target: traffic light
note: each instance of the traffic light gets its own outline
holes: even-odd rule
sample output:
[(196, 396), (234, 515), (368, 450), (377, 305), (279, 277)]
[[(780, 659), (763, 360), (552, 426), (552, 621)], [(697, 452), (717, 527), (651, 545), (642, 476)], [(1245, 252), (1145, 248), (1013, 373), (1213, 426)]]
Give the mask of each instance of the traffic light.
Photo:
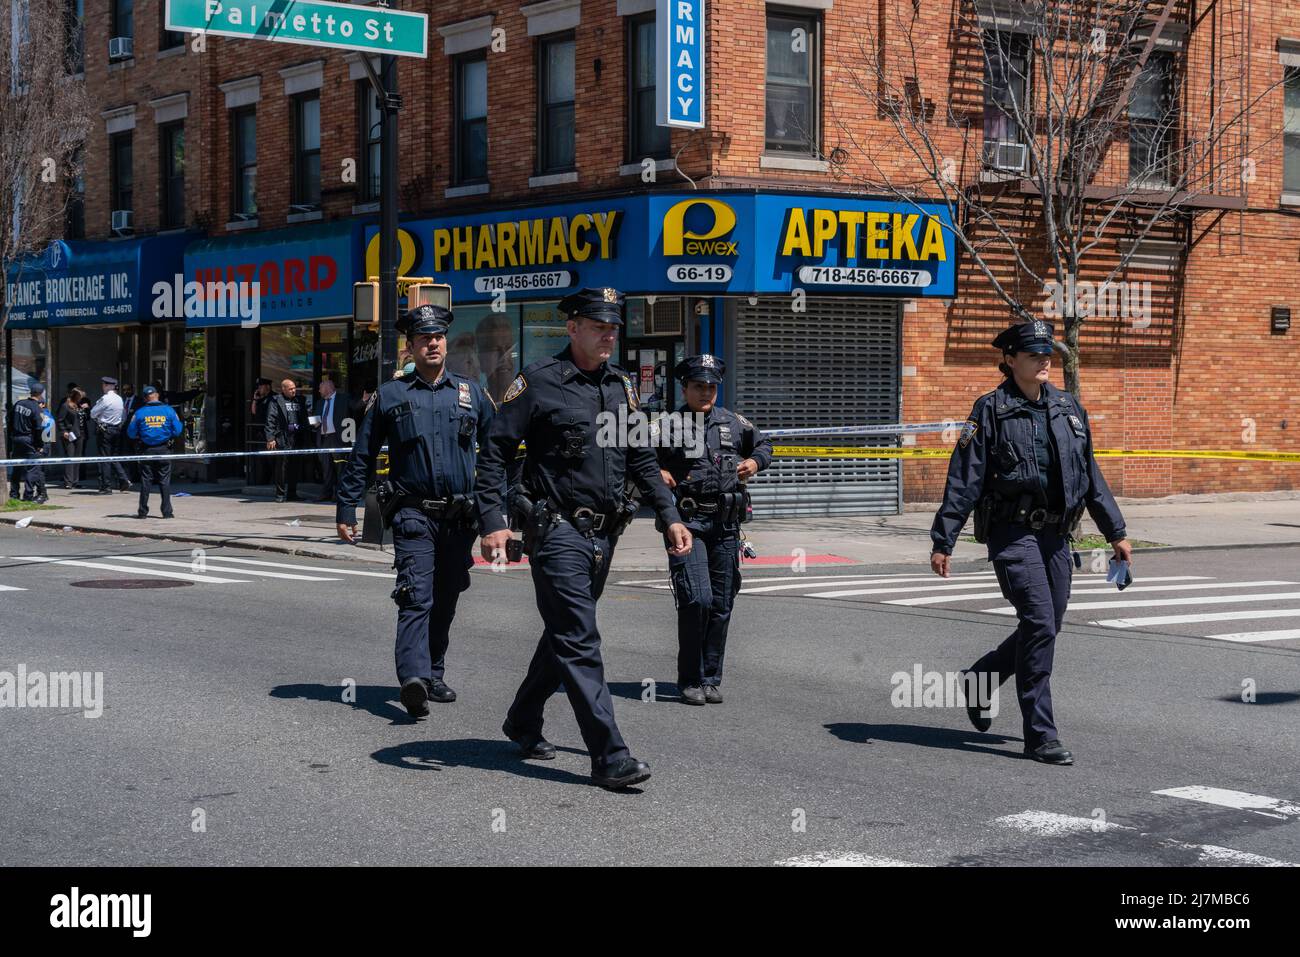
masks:
[(427, 282), (421, 282), (408, 285), (407, 295), (408, 309), (427, 304), (440, 306), (447, 309), (451, 309), (451, 287), (447, 284)]
[(367, 326), (373, 329), (377, 329), (379, 320), (379, 283), (375, 281), (354, 283), (353, 310), (353, 320), (359, 326)]

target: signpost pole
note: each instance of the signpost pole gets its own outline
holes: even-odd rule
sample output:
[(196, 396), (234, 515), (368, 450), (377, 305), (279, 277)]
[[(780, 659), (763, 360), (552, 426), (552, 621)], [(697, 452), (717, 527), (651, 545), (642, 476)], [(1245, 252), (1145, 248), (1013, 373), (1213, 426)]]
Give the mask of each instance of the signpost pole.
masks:
[(382, 112), (381, 149), (379, 314), (380, 318), (380, 382), (386, 381), (392, 377), (397, 362), (397, 336), (396, 327), (398, 303), (397, 284), (398, 258), (398, 110), (401, 102), (397, 89), (397, 57), (385, 54), (381, 59), (381, 82), (384, 93), (380, 100)]

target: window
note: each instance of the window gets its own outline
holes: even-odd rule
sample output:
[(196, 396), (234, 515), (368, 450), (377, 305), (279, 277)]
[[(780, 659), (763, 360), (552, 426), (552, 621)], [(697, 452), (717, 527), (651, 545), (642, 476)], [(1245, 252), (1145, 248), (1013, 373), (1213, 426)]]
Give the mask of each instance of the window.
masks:
[(1152, 53), (1134, 83), (1129, 104), (1129, 161), (1130, 182), (1153, 185), (1163, 185), (1169, 183), (1172, 133), (1174, 128), (1174, 98), (1172, 80), (1172, 56), (1167, 53)]
[(320, 107), (319, 91), (294, 97), (293, 102), (294, 155), (292, 205), (313, 209), (318, 208), (320, 203)]
[(484, 53), (479, 53), (455, 60), (456, 123), (455, 127), (456, 157), (455, 167), (456, 181), (462, 183), (485, 180), (487, 175), (487, 62)]
[(159, 22), (160, 28), (159, 51), (183, 46), (186, 40), (186, 33), (179, 31), (167, 30), (165, 26), (166, 20), (166, 2), (159, 3)]
[(1027, 37), (996, 34), (985, 37), (984, 52), (986, 60), (984, 98), (984, 139), (986, 144), (1020, 144), (1024, 142), (1020, 120), (1028, 113), (1027, 103), (1029, 58)]
[(233, 111), (231, 116), (233, 169), (233, 186), (232, 211), (237, 217), (250, 218), (257, 213), (256, 187), (257, 167), (256, 115), (253, 107)]
[(179, 228), (185, 226), (184, 152), (185, 132), (183, 123), (177, 122), (161, 126), (159, 130), (162, 213), (162, 228)]
[(121, 132), (110, 136), (110, 185), (111, 207), (112, 211), (123, 210), (133, 210), (133, 167), (132, 132)]
[(538, 172), (544, 174), (572, 170), (575, 162), (575, 137), (574, 114), (575, 84), (575, 42), (571, 35), (560, 35), (542, 39), (538, 45), (539, 65)]
[(1284, 116), (1283, 139), (1284, 162), (1283, 173), (1283, 190), (1290, 193), (1300, 193), (1300, 67), (1292, 67), (1286, 71), (1284, 83)]
[(818, 144), (817, 61), (818, 19), (782, 13), (769, 13), (767, 17), (766, 116), (766, 150), (816, 155)]
[(628, 161), (635, 162), (645, 158), (667, 158), (670, 150), (670, 129), (656, 124), (656, 85), (657, 81), (656, 44), (656, 23), (653, 16), (629, 19), (627, 40), (629, 73), (628, 88)]
[(83, 148), (78, 147), (73, 154), (70, 161), (69, 191), (65, 213), (65, 234), (67, 239), (84, 239), (85, 235), (84, 203), (85, 199), (84, 156)]
[(112, 0), (111, 37), (133, 37), (134, 33), (133, 22), (133, 0)]
[(368, 79), (357, 81), (357, 114), (359, 118), (358, 135), (360, 162), (358, 172), (358, 200), (363, 203), (376, 201), (380, 198), (382, 117), (377, 98)]
[(84, 72), (84, 0), (65, 0), (65, 31), (66, 53), (68, 60), (68, 73), (75, 75)]

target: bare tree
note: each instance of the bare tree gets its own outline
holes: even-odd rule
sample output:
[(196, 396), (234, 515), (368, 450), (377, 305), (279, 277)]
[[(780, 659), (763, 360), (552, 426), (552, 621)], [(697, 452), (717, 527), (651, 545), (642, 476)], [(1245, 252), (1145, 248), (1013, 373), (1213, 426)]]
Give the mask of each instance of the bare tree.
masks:
[[(1170, 250), (1180, 271), (1194, 214), (1241, 209), (1262, 140), (1250, 143), (1247, 115), (1276, 85), (1251, 96), (1244, 28), (1248, 0), (1221, 0), (1194, 26), (1188, 22), (1186, 0), (879, 0), (876, 14), (837, 53), (849, 97), (833, 91), (829, 99), (836, 126), (861, 163), (840, 171), (859, 180), (864, 189), (915, 204), (928, 201), (947, 205), (964, 269), (986, 279), (989, 301), (1009, 308), (1013, 321), (1029, 321), (1043, 314), (1064, 321), (1065, 386), (1079, 394), (1080, 332), (1088, 318), (1125, 313), (1140, 284), (1119, 281), (1154, 247)], [(880, 138), (881, 125), (857, 122), (839, 108), (851, 99), (871, 104), (898, 147)], [(936, 62), (936, 48), (948, 51), (948, 63)], [(1151, 287), (1145, 288), (1148, 323)]]
[[(8, 0), (0, 20), (0, 255), (0, 266), (5, 278), (4, 296), (0, 300), (0, 332), (7, 326), (11, 308), (9, 283), (24, 276), (9, 274), (12, 268), (21, 274), (26, 259), (63, 234), (71, 184), (78, 173), (73, 167), (74, 156), (89, 128), (89, 103), (81, 73), (81, 24), (70, 20), (64, 0)], [(0, 429), (0, 458), (5, 457), (5, 433)], [(5, 394), (2, 411), (7, 415), (11, 395)]]

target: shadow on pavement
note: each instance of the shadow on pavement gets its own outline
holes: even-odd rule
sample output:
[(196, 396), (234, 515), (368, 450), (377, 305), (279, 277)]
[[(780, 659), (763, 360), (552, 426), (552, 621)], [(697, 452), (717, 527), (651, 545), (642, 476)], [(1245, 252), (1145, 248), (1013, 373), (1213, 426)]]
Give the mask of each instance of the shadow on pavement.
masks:
[(1272, 705), (1277, 704), (1290, 704), (1300, 701), (1300, 692), (1256, 692), (1254, 701), (1243, 701), (1240, 695), (1227, 695), (1217, 699), (1228, 703), (1249, 705), (1256, 704)]
[(981, 733), (974, 730), (959, 730), (916, 725), (848, 723), (830, 723), (823, 726), (842, 741), (859, 744), (866, 744), (877, 741), (916, 745), (932, 748), (979, 753), (1024, 760), (1021, 750), (1013, 752), (989, 746), (982, 746), (979, 742), (991, 744), (1022, 743), (1022, 738), (991, 733)]
[[(378, 750), (370, 756), (378, 762), (406, 769), (432, 771), (455, 767), (463, 767), (506, 772), (520, 776), (562, 783), (595, 786), (589, 777), (556, 767), (550, 762), (529, 761), (520, 758), (518, 746), (506, 739), (492, 740), (469, 738), (456, 740), (412, 742)], [(586, 752), (558, 746), (557, 750), (586, 756)], [(629, 788), (624, 793), (640, 793), (640, 789)]]
[[(612, 696), (616, 696), (630, 700), (641, 701), (645, 688), (640, 682), (610, 682), (608, 686)], [(680, 690), (675, 682), (655, 681), (655, 702), (681, 702)]]
[(394, 724), (408, 724), (415, 723), (402, 706), (396, 703), (399, 697), (399, 689), (393, 685), (375, 686), (358, 684), (355, 689), (355, 702), (344, 701), (343, 696), (345, 688), (341, 685), (302, 684), (279, 685), (270, 691), (270, 696), (285, 699), (302, 699), (346, 705), (350, 708), (364, 710), (378, 717), (390, 720)]

